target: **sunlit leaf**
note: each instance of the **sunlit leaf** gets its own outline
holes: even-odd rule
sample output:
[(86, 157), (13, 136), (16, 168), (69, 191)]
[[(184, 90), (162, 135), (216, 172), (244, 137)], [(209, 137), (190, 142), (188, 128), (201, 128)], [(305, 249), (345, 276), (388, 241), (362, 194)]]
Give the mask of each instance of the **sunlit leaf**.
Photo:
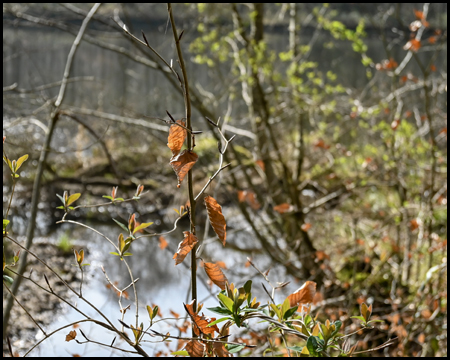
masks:
[(298, 306), (298, 305), (310, 303), (312, 302), (316, 292), (316, 283), (312, 281), (306, 281), (305, 284), (292, 294), (287, 297), (289, 299), (290, 303), (290, 307)]
[(76, 331), (74, 330), (73, 330), (69, 332), (70, 333), (66, 335), (66, 337), (65, 341), (68, 342), (75, 339), (77, 335)]
[(175, 259), (175, 265), (177, 265), (181, 263), (189, 252), (190, 252), (198, 241), (197, 237), (188, 231), (185, 231), (184, 234), (185, 238), (179, 243), (177, 252), (174, 254), (173, 259)]
[(182, 182), (184, 178), (188, 172), (194, 165), (198, 159), (198, 154), (188, 150), (184, 150), (179, 154), (171, 158), (170, 163), (177, 176), (178, 180), (178, 187), (180, 187)]
[(148, 222), (150, 223), (142, 223), (140, 224), (134, 229), (133, 234), (137, 232), (138, 231), (142, 230), (153, 224), (153, 222)]
[(28, 159), (28, 155), (26, 155), (28, 154), (24, 155), (17, 160), (15, 171), (17, 172), (23, 163)]
[[(184, 141), (186, 137), (186, 130), (182, 127), (175, 124), (172, 124), (170, 127), (167, 146), (171, 149), (173, 155), (175, 156), (179, 154), (183, 145)], [(181, 120), (177, 120), (176, 123), (185, 126), (185, 122)]]
[(226, 240), (226, 224), (225, 219), (222, 213), (222, 209), (221, 207), (214, 198), (210, 196), (205, 196), (205, 203), (207, 210), (209, 218), (210, 223), (214, 230), (217, 235), (225, 246)]
[(217, 264), (204, 262), (204, 268), (206, 273), (213, 283), (215, 284), (223, 290), (224, 290), (226, 286), (225, 284), (229, 281), (223, 273), (219, 265)]
[(221, 293), (220, 292), (217, 296), (219, 299), (225, 306), (229, 311), (233, 312), (233, 307), (234, 303), (230, 298), (225, 295)]
[(72, 194), (67, 200), (66, 206), (69, 206), (70, 205), (78, 199), (81, 195), (81, 193), (75, 193), (77, 194)]

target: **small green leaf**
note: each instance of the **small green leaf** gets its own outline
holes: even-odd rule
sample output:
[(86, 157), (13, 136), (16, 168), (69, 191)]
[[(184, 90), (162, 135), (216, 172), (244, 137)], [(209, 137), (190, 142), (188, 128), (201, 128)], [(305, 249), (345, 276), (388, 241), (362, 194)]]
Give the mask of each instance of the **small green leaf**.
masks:
[(288, 349), (296, 351), (301, 353), (303, 349), (303, 347), (297, 346), (290, 346), (292, 347), (288, 347)]
[(246, 293), (250, 294), (251, 293), (252, 281), (253, 280), (249, 280), (244, 284), (243, 288), (244, 287)]
[(128, 252), (123, 254), (121, 255), (123, 256), (132, 256), (133, 254)]
[(279, 319), (281, 320), (282, 318), (281, 313), (277, 306), (276, 305), (271, 303), (270, 306), (274, 311), (278, 318)]
[(122, 198), (116, 198), (115, 201), (124, 201), (124, 199)]
[(179, 350), (181, 351), (176, 351), (170, 354), (172, 355), (185, 356), (189, 356), (189, 353), (185, 350)]
[(153, 313), (152, 318), (153, 319), (158, 315), (158, 311), (159, 309), (157, 305), (155, 305), (153, 309)]
[(222, 317), (224, 318), (220, 318), (208, 324), (207, 327), (210, 327), (227, 320), (231, 320), (231, 318), (227, 317)]
[(118, 256), (119, 256), (121, 255), (115, 252), (110, 252), (110, 254)]
[(3, 219), (3, 229), (5, 230), (7, 226), (10, 222), (9, 220), (5, 219)]
[(281, 318), (285, 318), (285, 316), (284, 316), (286, 312), (290, 309), (290, 302), (289, 298), (286, 298), (281, 307)]
[(26, 155), (28, 154), (24, 155), (17, 160), (17, 162), (15, 170), (17, 172), (18, 170), (24, 162), (28, 159), (28, 155)]
[(287, 310), (283, 316), (284, 316), (284, 319), (288, 319), (297, 311), (298, 307), (299, 306), (294, 306), (296, 307), (293, 307)]
[(58, 206), (60, 207), (56, 207), (56, 209), (65, 209), (64, 206)]
[(86, 263), (84, 264), (82, 264), (81, 267), (85, 266), (89, 266), (91, 264)]
[(152, 308), (148, 305), (147, 304), (146, 308), (149, 315), (150, 320), (151, 320), (154, 318), (152, 317), (153, 313)]
[(216, 296), (219, 298), (226, 308), (232, 312), (233, 312), (233, 308), (234, 302), (228, 297), (221, 293), (220, 293)]
[(350, 318), (354, 318), (360, 320), (364, 325), (366, 322), (366, 321), (364, 317), (362, 316), (353, 316)]
[(13, 174), (13, 177), (18, 178), (20, 177), (19, 174)]
[(245, 348), (245, 345), (229, 344), (227, 344), (227, 350), (231, 353), (235, 353)]
[(12, 284), (14, 280), (10, 277), (6, 275), (3, 274), (3, 280), (10, 284), (10, 285)]
[(63, 205), (65, 205), (65, 201), (63, 197), (58, 194), (55, 195), (61, 200), (61, 201)]
[(317, 352), (318, 346), (319, 348), (318, 338), (315, 336), (310, 336), (307, 341), (307, 343), (306, 345), (308, 350), (310, 354), (314, 356)]
[(114, 220), (122, 229), (128, 233), (129, 231), (127, 227), (123, 224), (113, 218), (113, 222)]
[(78, 199), (81, 195), (81, 193), (75, 193), (77, 194), (73, 194), (68, 198), (66, 206), (69, 206), (70, 205)]
[(229, 310), (222, 307), (215, 307), (213, 308), (206, 308), (209, 310), (216, 313), (223, 315), (232, 315), (232, 311)]
[(105, 195), (101, 197), (112, 200), (114, 199), (110, 196)]
[(140, 230), (144, 229), (153, 224), (153, 222), (148, 222), (150, 223), (142, 223), (133, 230), (133, 234)]
[(385, 321), (383, 320), (378, 319), (374, 319), (369, 321), (368, 320), (367, 324), (374, 323), (375, 322), (382, 323)]

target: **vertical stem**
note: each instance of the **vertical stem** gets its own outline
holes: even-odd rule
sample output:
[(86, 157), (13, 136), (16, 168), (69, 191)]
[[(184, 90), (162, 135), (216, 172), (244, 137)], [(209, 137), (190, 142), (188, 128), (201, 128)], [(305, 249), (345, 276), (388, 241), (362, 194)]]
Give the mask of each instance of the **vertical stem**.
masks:
[[(177, 54), (182, 72), (183, 78), (183, 88), (185, 107), (186, 126), (190, 131), (192, 130), (191, 119), (191, 106), (188, 81), (186, 68), (175, 23), (172, 12), (171, 2), (167, 6), (177, 51)], [(197, 309), (197, 292), (196, 271), (197, 273), (196, 254), (198, 246), (197, 243), (191, 251), (191, 286), (192, 300), (194, 300), (194, 309)], [(190, 231), (194, 236), (196, 232), (195, 227), (195, 216), (196, 202), (194, 198), (193, 188), (192, 169), (188, 173), (188, 187), (190, 207)], [(187, 139), (188, 150), (192, 151), (194, 145), (194, 136), (189, 132)], [(196, 337), (195, 333), (193, 331), (193, 337)]]

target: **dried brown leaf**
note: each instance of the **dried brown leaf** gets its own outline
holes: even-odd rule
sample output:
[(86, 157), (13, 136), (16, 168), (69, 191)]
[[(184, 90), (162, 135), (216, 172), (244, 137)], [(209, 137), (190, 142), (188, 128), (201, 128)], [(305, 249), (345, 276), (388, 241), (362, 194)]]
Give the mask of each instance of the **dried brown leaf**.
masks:
[(189, 353), (190, 357), (203, 357), (205, 346), (200, 341), (196, 340), (191, 340), (186, 344), (184, 349)]
[(68, 342), (75, 339), (77, 335), (76, 331), (74, 330), (73, 330), (69, 332), (70, 333), (66, 335), (66, 337), (65, 341)]
[(214, 334), (214, 331), (220, 332), (219, 328), (215, 325), (208, 327), (210, 323), (216, 320), (216, 318), (210, 318), (206, 317), (202, 312), (201, 316), (194, 312), (193, 305), (195, 300), (192, 300), (190, 304), (185, 304), (185, 308), (192, 320), (194, 332), (198, 337), (200, 333), (207, 334)]
[(232, 354), (225, 349), (223, 343), (219, 343), (215, 342), (214, 344), (213, 342), (213, 347), (215, 354), (219, 357), (232, 357)]
[(210, 223), (214, 230), (217, 235), (225, 246), (226, 240), (226, 224), (225, 219), (222, 213), (222, 209), (221, 207), (214, 198), (210, 196), (205, 196), (205, 203), (207, 210), (209, 218)]
[[(186, 130), (180, 126), (174, 124), (170, 126), (170, 127), (167, 146), (171, 149), (173, 156), (175, 156), (179, 154), (182, 147), (185, 139), (186, 137)], [(185, 122), (181, 120), (177, 120), (176, 123), (180, 124), (184, 126), (185, 126)]]
[(178, 183), (177, 187), (181, 187), (181, 183), (188, 172), (193, 166), (198, 159), (198, 155), (191, 151), (187, 150), (183, 150), (180, 154), (174, 155), (170, 161), (170, 165), (171, 165), (176, 174), (178, 179)]
[(313, 301), (316, 291), (316, 283), (312, 281), (306, 281), (305, 284), (292, 294), (287, 297), (289, 299), (290, 303), (290, 307), (298, 306), (298, 305), (310, 303)]
[(177, 265), (181, 263), (189, 252), (190, 252), (198, 241), (197, 237), (188, 231), (185, 231), (184, 234), (185, 238), (179, 243), (177, 252), (174, 254), (173, 259), (175, 259), (175, 265)]
[(226, 282), (228, 282), (228, 280), (224, 274), (223, 273), (219, 265), (217, 264), (204, 262), (204, 268), (206, 273), (213, 283), (215, 284), (223, 290), (224, 290), (226, 286)]

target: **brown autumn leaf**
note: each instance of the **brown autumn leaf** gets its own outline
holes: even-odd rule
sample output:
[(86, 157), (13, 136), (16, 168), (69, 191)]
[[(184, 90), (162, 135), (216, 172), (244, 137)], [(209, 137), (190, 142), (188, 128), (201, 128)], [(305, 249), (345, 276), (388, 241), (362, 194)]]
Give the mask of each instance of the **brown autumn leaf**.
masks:
[(70, 333), (66, 335), (66, 337), (65, 341), (68, 342), (75, 339), (77, 335), (76, 331), (74, 330), (73, 330), (69, 332)]
[(228, 269), (225, 263), (226, 262), (221, 261), (217, 261), (216, 264), (223, 269)]
[(177, 265), (181, 263), (189, 252), (190, 252), (198, 241), (197, 237), (188, 231), (185, 231), (184, 234), (185, 238), (179, 243), (177, 252), (174, 254), (173, 259), (175, 259), (175, 265)]
[(180, 315), (177, 313), (171, 310), (170, 311), (170, 312), (174, 317), (178, 319)]
[(205, 317), (203, 313), (201, 317), (198, 313), (194, 312), (193, 305), (196, 300), (192, 300), (191, 303), (184, 305), (186, 310), (190, 316), (193, 322), (194, 333), (198, 336), (202, 333), (205, 334), (214, 334), (214, 331), (220, 332), (219, 328), (215, 325), (208, 327), (210, 323), (216, 320), (215, 318), (211, 318)]
[(207, 210), (209, 218), (210, 223), (214, 230), (217, 235), (225, 246), (226, 240), (226, 224), (225, 219), (222, 213), (222, 209), (221, 207), (214, 198), (210, 196), (205, 196), (205, 203)]
[(223, 273), (219, 265), (217, 264), (204, 262), (204, 268), (206, 273), (213, 283), (215, 284), (223, 290), (224, 290), (226, 286), (226, 282), (228, 282), (228, 280), (224, 274)]
[(283, 204), (278, 205), (273, 208), (273, 210), (278, 212), (278, 213), (282, 214), (290, 210), (291, 205), (287, 203), (283, 203)]
[[(184, 141), (186, 137), (186, 130), (180, 126), (176, 125), (177, 124), (172, 124), (170, 127), (167, 146), (171, 149), (173, 156), (174, 156), (178, 155), (183, 145)], [(176, 123), (180, 124), (184, 126), (185, 126), (185, 122), (181, 120), (177, 120)]]
[(191, 340), (186, 344), (184, 348), (188, 353), (190, 356), (191, 357), (199, 357), (199, 358), (203, 357), (205, 346), (200, 341), (196, 340)]
[(317, 284), (315, 282), (311, 281), (306, 281), (302, 287), (301, 287), (296, 291), (292, 294), (287, 297), (289, 299), (291, 308), (298, 305), (310, 303), (313, 301), (316, 292), (316, 288)]
[(250, 191), (248, 191), (246, 195), (246, 200), (247, 202), (253, 210), (258, 210), (261, 206), (259, 202), (257, 200), (254, 192)]
[(171, 158), (170, 163), (177, 176), (178, 180), (178, 189), (181, 185), (181, 183), (188, 172), (194, 165), (198, 159), (198, 155), (191, 151), (187, 150), (183, 150), (182, 152), (177, 155), (175, 155)]
[(219, 343), (215, 342), (213, 345), (214, 353), (219, 357), (232, 357), (232, 354), (225, 349), (223, 343)]
[(168, 244), (164, 237), (162, 236), (160, 236), (159, 241), (159, 246), (163, 251), (168, 245)]

